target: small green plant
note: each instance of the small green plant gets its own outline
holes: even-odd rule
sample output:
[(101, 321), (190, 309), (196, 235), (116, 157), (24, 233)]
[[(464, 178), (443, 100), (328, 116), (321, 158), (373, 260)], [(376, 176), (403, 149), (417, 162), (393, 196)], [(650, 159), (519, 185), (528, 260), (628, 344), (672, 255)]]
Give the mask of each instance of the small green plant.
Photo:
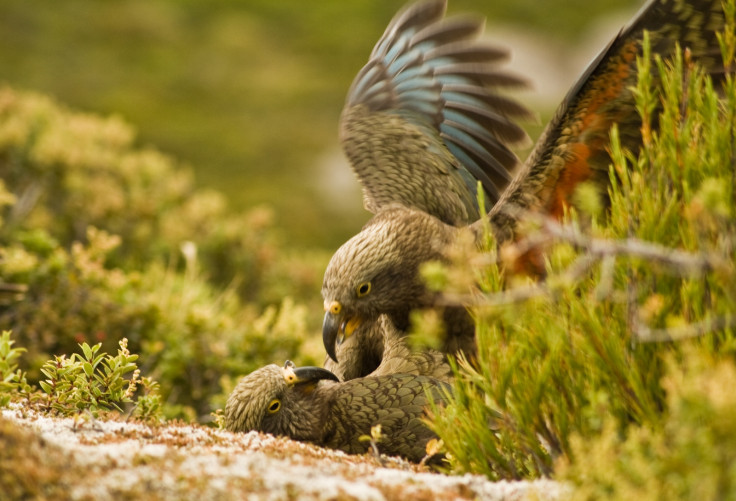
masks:
[(26, 394), (29, 392), (30, 388), (26, 380), (25, 372), (18, 369), (17, 360), (25, 350), (24, 348), (13, 348), (14, 341), (10, 339), (11, 331), (3, 331), (0, 335), (0, 407), (5, 407), (11, 400), (13, 395)]
[(13, 400), (24, 398), (32, 405), (40, 404), (40, 410), (65, 415), (75, 415), (83, 411), (90, 411), (94, 417), (101, 411), (122, 411), (123, 404), (132, 404), (131, 415), (150, 422), (159, 421), (161, 417), (161, 396), (159, 392), (159, 383), (148, 377), (142, 377), (136, 363), (138, 356), (129, 352), (125, 338), (119, 342), (119, 349), (115, 357), (100, 351), (101, 343), (91, 346), (86, 343), (79, 344), (82, 354), (75, 353), (68, 357), (64, 355), (57, 356), (43, 364), (41, 371), (47, 379), (39, 382), (41, 389), (28, 383), (25, 372), (18, 368), (17, 360), (27, 350), (14, 346), (10, 331), (4, 331), (0, 336), (0, 407), (4, 407)]
[(382, 461), (378, 444), (385, 439), (384, 435), (382, 433), (381, 426), (382, 425), (378, 424), (371, 427), (370, 435), (362, 435), (359, 437), (359, 441), (364, 442), (369, 442), (371, 448), (371, 452), (374, 458), (380, 463), (382, 463)]
[(226, 428), (226, 422), (225, 418), (224, 409), (219, 408), (210, 413), (212, 420), (212, 422), (218, 429), (223, 430)]
[(138, 383), (143, 393), (136, 398), (133, 415), (148, 422), (160, 421), (162, 418), (162, 398), (160, 392), (160, 384), (149, 377), (141, 377)]
[[(42, 367), (41, 371), (47, 379), (39, 382), (42, 389), (48, 396), (45, 405), (47, 410), (52, 410), (62, 415), (71, 415), (87, 409), (96, 417), (100, 411), (113, 410), (122, 411), (120, 405), (132, 402), (137, 386), (141, 382), (140, 373), (135, 363), (138, 357), (127, 350), (127, 339), (123, 338), (119, 343), (120, 347), (116, 356), (112, 356), (100, 351), (101, 343), (91, 346), (86, 343), (79, 344), (83, 354), (75, 353), (68, 358), (64, 355), (56, 356)], [(143, 403), (143, 410), (149, 417), (154, 414), (158, 406), (155, 397), (157, 386), (151, 381), (145, 381), (147, 393)], [(132, 376), (127, 379), (123, 376), (132, 372)]]

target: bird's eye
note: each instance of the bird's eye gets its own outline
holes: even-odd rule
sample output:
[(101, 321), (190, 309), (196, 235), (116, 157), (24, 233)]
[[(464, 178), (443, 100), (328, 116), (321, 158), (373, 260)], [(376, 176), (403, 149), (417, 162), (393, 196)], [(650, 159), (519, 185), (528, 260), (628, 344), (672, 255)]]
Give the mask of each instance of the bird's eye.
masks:
[(273, 399), (270, 403), (268, 407), (268, 413), (273, 414), (279, 411), (281, 406), (281, 401), (277, 399)]
[(358, 297), (362, 297), (366, 295), (370, 292), (371, 288), (371, 283), (369, 282), (363, 282), (365, 283), (361, 283), (356, 289), (356, 292)]

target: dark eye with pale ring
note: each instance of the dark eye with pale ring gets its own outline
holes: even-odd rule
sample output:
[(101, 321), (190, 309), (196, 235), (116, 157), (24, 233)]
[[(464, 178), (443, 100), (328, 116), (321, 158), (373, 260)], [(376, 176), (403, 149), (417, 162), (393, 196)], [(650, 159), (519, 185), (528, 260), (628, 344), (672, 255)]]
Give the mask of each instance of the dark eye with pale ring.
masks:
[(371, 283), (369, 282), (365, 282), (361, 284), (356, 288), (356, 292), (358, 297), (362, 297), (366, 295), (370, 292), (371, 288)]
[(281, 404), (280, 400), (276, 399), (275, 399), (270, 402), (270, 403), (268, 407), (268, 411), (270, 414), (274, 414), (280, 410)]

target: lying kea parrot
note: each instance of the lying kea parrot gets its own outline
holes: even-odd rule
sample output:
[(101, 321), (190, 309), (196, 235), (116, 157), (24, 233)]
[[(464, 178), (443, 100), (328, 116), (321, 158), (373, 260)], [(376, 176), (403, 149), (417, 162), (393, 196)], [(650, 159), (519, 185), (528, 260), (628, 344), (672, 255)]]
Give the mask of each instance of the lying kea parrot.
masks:
[(399, 374), (360, 378), (340, 383), (335, 375), (325, 369), (314, 367), (296, 367), (288, 360), (283, 368), (274, 364), (263, 367), (242, 378), (228, 398), (225, 411), (226, 426), (229, 431), (242, 432), (256, 430), (357, 454), (365, 453), (370, 447), (370, 443), (359, 438), (365, 435), (370, 436), (372, 427), (380, 424), (382, 437), (377, 446), (383, 454), (402, 457), (418, 463), (427, 455), (426, 444), (436, 436), (423, 421), (428, 403), (427, 392), (431, 392), (433, 400), (439, 404), (444, 402), (447, 386), (436, 380), (422, 376)]
[[(493, 93), (494, 87), (518, 83), (517, 79), (492, 69), (490, 62), (494, 49), (470, 40), (473, 21), (463, 18), (443, 19), (445, 0), (430, 0), (411, 5), (392, 21), (349, 90), (340, 125), (341, 143), (362, 186), (365, 207), (375, 214), (360, 232), (338, 249), (326, 269), (322, 290), (325, 308), (323, 339), (327, 353), (337, 365), (355, 365), (355, 360), (337, 358), (336, 346), (357, 332), (371, 332), (380, 316), (385, 315), (400, 332), (407, 332), (411, 310), (438, 307), (438, 294), (427, 290), (419, 274), (420, 264), (443, 259), (461, 232), (470, 232), (478, 243), (488, 222), (499, 245), (519, 237), (520, 216), (530, 211), (558, 219), (572, 203), (577, 186), (585, 182), (597, 187), (605, 207), (609, 181), (609, 131), (617, 123), (622, 146), (635, 154), (641, 145), (640, 124), (631, 88), (637, 83), (637, 57), (641, 57), (644, 31), (648, 31), (652, 56), (672, 57), (678, 43), (719, 82), (724, 74), (716, 33), (725, 26), (721, 0), (650, 0), (586, 69), (564, 99), (526, 161), (506, 186), (507, 175), (516, 162), (507, 145), (524, 137), (510, 118), (526, 116), (522, 107)], [(474, 325), (464, 307), (444, 309), (446, 332), (442, 350), (450, 354), (460, 349), (472, 357), (474, 349)], [(475, 202), (477, 181), (482, 185), (486, 201), (494, 204), (486, 217), (480, 220)], [(541, 257), (530, 253), (523, 268), (542, 274)], [(376, 349), (365, 346), (365, 353)]]

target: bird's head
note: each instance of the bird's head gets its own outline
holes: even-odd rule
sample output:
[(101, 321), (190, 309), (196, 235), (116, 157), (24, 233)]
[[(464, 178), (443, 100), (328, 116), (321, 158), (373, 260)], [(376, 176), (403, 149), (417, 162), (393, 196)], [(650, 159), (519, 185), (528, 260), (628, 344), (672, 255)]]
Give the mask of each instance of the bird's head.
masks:
[(383, 211), (370, 220), (359, 234), (355, 235), (336, 251), (326, 269), (322, 290), (325, 313), (323, 325), (323, 342), (328, 355), (336, 361), (335, 346), (354, 333), (363, 324), (376, 321), (379, 315), (387, 314), (398, 328), (404, 330), (408, 325), (409, 312), (416, 307), (427, 306), (433, 295), (428, 292), (419, 274), (420, 265), (424, 262), (435, 259), (441, 259), (450, 237), (450, 227), (424, 212), (402, 208)]
[(297, 367), (288, 360), (283, 367), (273, 364), (261, 368), (242, 378), (228, 398), (225, 410), (226, 428), (231, 431), (249, 431), (254, 430), (301, 439), (310, 431), (305, 428), (311, 420), (306, 415), (310, 410), (303, 402), (309, 398), (317, 384), (322, 380), (338, 381), (337, 377), (328, 370), (316, 367)]

